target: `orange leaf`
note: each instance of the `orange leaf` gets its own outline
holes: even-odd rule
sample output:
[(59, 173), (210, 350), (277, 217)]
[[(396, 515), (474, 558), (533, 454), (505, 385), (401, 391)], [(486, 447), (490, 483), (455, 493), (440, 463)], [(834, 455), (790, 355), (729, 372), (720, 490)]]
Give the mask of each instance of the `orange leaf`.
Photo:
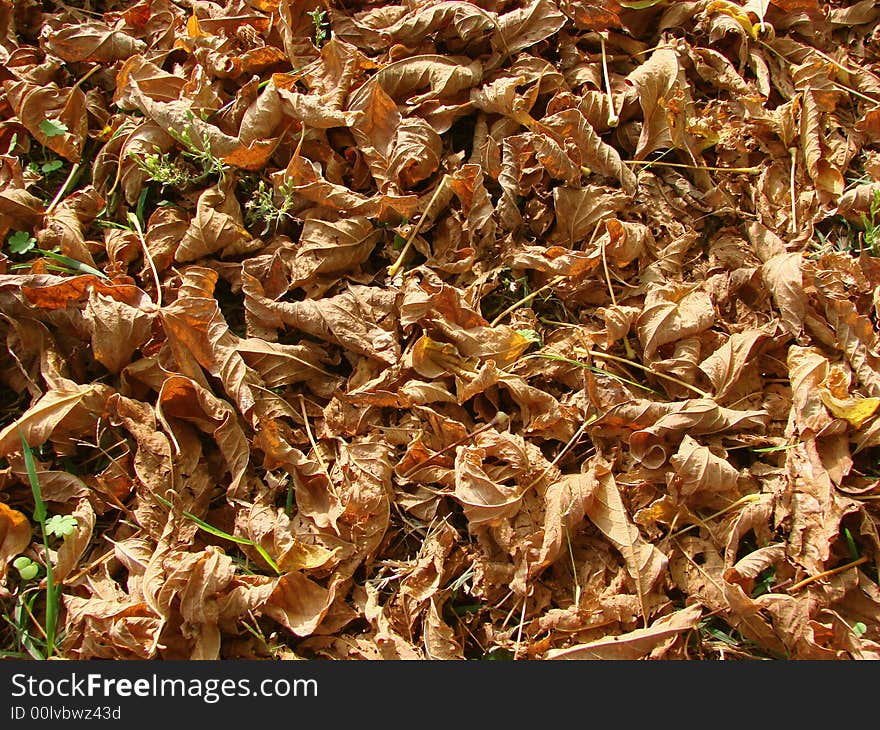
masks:
[(4, 578), (6, 571), (6, 565), (11, 559), (24, 551), (31, 542), (31, 525), (26, 516), (0, 501), (0, 579)]

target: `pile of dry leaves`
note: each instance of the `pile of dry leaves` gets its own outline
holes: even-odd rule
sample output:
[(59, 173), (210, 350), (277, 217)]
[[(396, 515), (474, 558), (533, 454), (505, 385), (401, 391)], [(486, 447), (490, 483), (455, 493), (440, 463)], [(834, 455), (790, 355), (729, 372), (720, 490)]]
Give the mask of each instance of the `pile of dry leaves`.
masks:
[[(397, 4), (300, 0), (87, 0), (77, 3), (0, 0), (0, 334), (0, 603), (2, 648), (11, 655), (86, 658), (675, 658), (880, 659), (878, 502), (880, 489), (880, 6), (875, 2), (672, 0), (418, 0)], [(45, 628), (57, 608), (57, 647)]]

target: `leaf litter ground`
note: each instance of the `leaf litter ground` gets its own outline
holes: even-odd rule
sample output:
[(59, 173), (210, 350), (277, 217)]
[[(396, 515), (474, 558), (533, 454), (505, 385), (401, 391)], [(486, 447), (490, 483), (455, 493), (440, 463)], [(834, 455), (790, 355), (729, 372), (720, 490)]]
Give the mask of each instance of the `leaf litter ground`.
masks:
[(0, 0), (3, 95), (0, 128), (0, 382), (0, 635), (6, 656), (133, 659), (290, 658), (379, 659), (880, 659), (877, 502), (880, 497), (880, 61), (880, 10), (874, 3), (803, 0), (416, 2), (406, 4), (175, 0), (73, 3)]

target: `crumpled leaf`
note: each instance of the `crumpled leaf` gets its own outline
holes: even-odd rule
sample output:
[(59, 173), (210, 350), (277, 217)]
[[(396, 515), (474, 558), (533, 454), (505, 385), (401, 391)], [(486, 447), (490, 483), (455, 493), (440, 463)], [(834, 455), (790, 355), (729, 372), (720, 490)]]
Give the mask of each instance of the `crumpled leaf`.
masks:
[(235, 196), (228, 192), (215, 187), (207, 189), (200, 195), (195, 215), (175, 252), (175, 259), (180, 262), (190, 262), (219, 251), (221, 255), (232, 255), (245, 252), (252, 238), (243, 225), (241, 208)]
[(668, 561), (667, 557), (639, 534), (639, 530), (632, 521), (622, 499), (618, 486), (610, 469), (606, 465), (596, 462), (596, 476), (597, 482), (590, 505), (586, 509), (586, 514), (597, 528), (603, 533), (620, 552), (625, 562), (630, 577), (634, 582), (641, 607), (643, 618), (647, 624), (651, 612), (647, 599), (650, 590), (666, 569)]
[(99, 21), (91, 21), (62, 28), (46, 33), (43, 39), (46, 48), (52, 53), (68, 63), (74, 63), (86, 61), (111, 64), (119, 60), (124, 60), (145, 50), (146, 44), (141, 40), (131, 36), (119, 29), (115, 29)]
[[(880, 445), (880, 174), (876, 2), (820, 3), (815, 0), (544, 0), (476, 5), (462, 0), (358, 4), (136, 0), (126, 7), (0, 0), (4, 104), (0, 106), (0, 344), (0, 572), (11, 558), (53, 562), (60, 587), (58, 659), (420, 659), (589, 657), (674, 660), (878, 658), (880, 647), (873, 568), (880, 541), (871, 509), (877, 490), (874, 448)], [(31, 496), (18, 429), (33, 448), (40, 490), (54, 517), (48, 555), (27, 522)], [(21, 636), (41, 637), (45, 606), (37, 599), (15, 619)], [(11, 575), (5, 592), (37, 589), (26, 575)]]
[(668, 458), (668, 441), (683, 437), (686, 433), (696, 435), (721, 433), (734, 428), (746, 430), (762, 430), (770, 418), (764, 410), (743, 411), (721, 407), (711, 400), (705, 399), (695, 399), (682, 402), (678, 408), (661, 415), (648, 426), (635, 430), (629, 438), (630, 450), (635, 458), (649, 468), (659, 468)]
[(708, 447), (702, 446), (686, 433), (677, 452), (669, 460), (679, 481), (676, 486), (675, 492), (678, 498), (684, 501), (699, 491), (709, 491), (714, 493), (735, 491), (740, 474), (727, 460), (712, 453)]
[(647, 359), (652, 359), (659, 348), (665, 345), (701, 332), (712, 326), (715, 320), (715, 312), (711, 299), (707, 293), (695, 287), (671, 286), (654, 288), (646, 297), (644, 306), (637, 323), (637, 331)]
[(109, 386), (99, 383), (84, 385), (69, 382), (47, 392), (39, 399), (17, 420), (0, 430), (0, 456), (21, 450), (20, 432), (30, 448), (38, 447), (50, 439), (61, 441), (83, 434), (92, 428), (105, 407), (107, 400), (114, 391)]
[(619, 635), (564, 649), (551, 650), (545, 655), (544, 659), (609, 660), (632, 660), (644, 658), (650, 654), (652, 658), (661, 658), (664, 650), (670, 642), (683, 632), (695, 629), (704, 609), (698, 603), (656, 620), (650, 627), (635, 630), (627, 634)]
[(714, 398), (719, 400), (729, 393), (746, 368), (752, 366), (755, 356), (755, 350), (762, 341), (771, 335), (768, 331), (754, 330), (749, 332), (735, 333), (719, 348), (698, 366), (707, 376), (715, 389)]
[(534, 0), (525, 7), (513, 10), (498, 17), (496, 30), (492, 37), (493, 47), (508, 54), (513, 54), (549, 37), (561, 29), (565, 21), (565, 16), (561, 13), (553, 0)]

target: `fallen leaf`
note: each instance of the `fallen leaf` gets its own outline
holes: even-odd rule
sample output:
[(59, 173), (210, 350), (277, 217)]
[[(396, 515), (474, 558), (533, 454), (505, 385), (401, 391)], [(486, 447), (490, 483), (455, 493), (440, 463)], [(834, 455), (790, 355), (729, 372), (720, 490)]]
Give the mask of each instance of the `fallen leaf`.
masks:
[(32, 534), (32, 526), (25, 515), (4, 503), (0, 501), (0, 580), (5, 581), (7, 566), (17, 555), (23, 553), (30, 543)]
[(551, 650), (545, 655), (544, 659), (611, 660), (633, 660), (645, 658), (650, 654), (653, 658), (656, 652), (660, 657), (671, 641), (683, 632), (695, 629), (704, 609), (698, 603), (658, 619), (649, 628), (637, 629), (631, 632), (564, 649)]
[(686, 501), (693, 495), (702, 491), (708, 491), (714, 493), (735, 492), (739, 478), (739, 473), (727, 460), (712, 453), (708, 447), (702, 446), (686, 433), (677, 452), (670, 459), (670, 463), (680, 481), (676, 485), (673, 496), (682, 501)]
[(597, 462), (596, 469), (597, 483), (593, 491), (593, 498), (586, 510), (587, 515), (593, 523), (612, 543), (620, 552), (625, 562), (630, 577), (634, 582), (637, 595), (641, 604), (642, 616), (647, 624), (651, 612), (647, 600), (650, 590), (666, 569), (668, 561), (666, 556), (639, 534), (639, 530), (632, 521), (621, 497), (618, 486), (613, 475), (606, 465)]

